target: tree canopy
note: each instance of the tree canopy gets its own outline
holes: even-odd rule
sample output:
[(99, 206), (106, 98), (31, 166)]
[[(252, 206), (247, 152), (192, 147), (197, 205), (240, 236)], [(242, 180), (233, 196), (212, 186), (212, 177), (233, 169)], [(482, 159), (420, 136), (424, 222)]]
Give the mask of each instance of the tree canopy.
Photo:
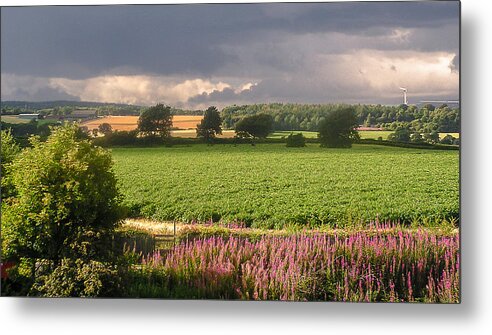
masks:
[(326, 116), (326, 118), (321, 122), (318, 135), (322, 147), (351, 147), (353, 141), (359, 138), (357, 130), (358, 124), (354, 108), (346, 107), (334, 110)]
[(235, 128), (236, 133), (239, 134), (245, 133), (254, 138), (265, 138), (272, 132), (273, 128), (273, 119), (271, 115), (265, 114), (255, 114), (257, 115), (246, 116), (236, 123)]
[(267, 103), (269, 104), (235, 105), (226, 107), (220, 112), (223, 119), (223, 127), (227, 129), (234, 129), (237, 122), (246, 116), (263, 113), (271, 115), (274, 120), (273, 126), (275, 130), (300, 131), (298, 130), (318, 131), (320, 123), (331, 111), (341, 108), (350, 107), (355, 110), (358, 124), (393, 130), (401, 126), (409, 126), (411, 130), (423, 133), (429, 133), (433, 131), (442, 132), (459, 132), (460, 126), (460, 109), (447, 106), (441, 106), (437, 108), (429, 104), (419, 107), (413, 105), (407, 106), (394, 106), (375, 104), (360, 104), (356, 105), (340, 104), (304, 104), (282, 103)]
[(201, 121), (201, 123), (197, 125), (196, 133), (198, 138), (201, 138), (208, 142), (214, 138), (217, 134), (222, 134), (222, 130), (221, 126), (222, 122), (222, 119), (219, 112), (216, 107), (212, 106), (204, 112), (204, 117)]
[(411, 133), (408, 127), (398, 127), (395, 131), (394, 133), (389, 134), (388, 139), (389, 141), (402, 142), (410, 142), (411, 138)]
[(145, 135), (157, 136), (166, 138), (170, 137), (170, 133), (172, 125), (172, 118), (171, 107), (160, 104), (156, 104), (158, 105), (149, 108), (143, 111), (139, 118), (138, 123), (138, 130)]
[(111, 133), (113, 130), (111, 124), (107, 123), (103, 123), (98, 126), (98, 131), (105, 135)]

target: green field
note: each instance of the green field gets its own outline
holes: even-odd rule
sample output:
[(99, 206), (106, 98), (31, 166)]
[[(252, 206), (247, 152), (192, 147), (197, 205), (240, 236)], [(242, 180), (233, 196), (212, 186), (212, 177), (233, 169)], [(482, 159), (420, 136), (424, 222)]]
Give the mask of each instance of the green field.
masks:
[(311, 144), (304, 148), (286, 148), (284, 144), (259, 144), (255, 146), (245, 145), (218, 145), (212, 146), (200, 145), (147, 148), (113, 148), (115, 169), (125, 198), (124, 202), (132, 208), (135, 215), (161, 220), (230, 220), (239, 219), (255, 226), (279, 227), (289, 224), (334, 224), (362, 218), (368, 220), (377, 218), (408, 221), (418, 218), (457, 217), (459, 210), (459, 179), (458, 152), (394, 148), (374, 145), (356, 145), (351, 149), (324, 149), (315, 144)]
[(26, 119), (22, 119), (17, 116), (9, 115), (2, 115), (1, 117), (1, 121), (6, 123), (13, 124), (21, 124), (28, 123), (32, 120)]

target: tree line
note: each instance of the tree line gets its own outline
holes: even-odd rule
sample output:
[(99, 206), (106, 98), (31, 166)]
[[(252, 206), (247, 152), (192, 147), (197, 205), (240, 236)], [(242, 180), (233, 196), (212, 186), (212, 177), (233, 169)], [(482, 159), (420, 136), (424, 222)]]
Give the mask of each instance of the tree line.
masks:
[(460, 132), (460, 109), (443, 105), (436, 107), (431, 104), (427, 104), (420, 107), (403, 105), (396, 106), (374, 105), (322, 104), (294, 104), (270, 103), (268, 104), (236, 105), (225, 107), (221, 112), (224, 128), (233, 129), (236, 122), (248, 115), (265, 114), (272, 116), (274, 129), (282, 131), (298, 130), (313, 131), (318, 131), (321, 123), (329, 113), (335, 110), (349, 107), (354, 109), (358, 125), (381, 128), (388, 130), (395, 130), (400, 127), (408, 128), (413, 131), (424, 133), (439, 132)]

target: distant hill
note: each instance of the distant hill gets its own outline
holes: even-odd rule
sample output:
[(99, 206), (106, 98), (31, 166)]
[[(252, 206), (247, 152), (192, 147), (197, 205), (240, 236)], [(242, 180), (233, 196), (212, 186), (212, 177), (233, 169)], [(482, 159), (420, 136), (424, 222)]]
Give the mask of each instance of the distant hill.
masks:
[[(30, 113), (39, 112), (44, 115), (51, 114), (53, 109), (63, 109), (61, 114), (57, 112), (57, 115), (64, 115), (70, 114), (73, 110), (81, 108), (83, 109), (88, 108), (97, 110), (98, 115), (140, 115), (141, 110), (147, 108), (146, 106), (115, 103), (108, 103), (81, 101), (55, 100), (57, 101), (45, 101), (41, 102), (25, 101), (1, 101), (1, 107), (2, 115), (16, 115), (22, 113)], [(189, 110), (172, 107), (172, 113), (176, 115), (203, 115), (203, 111), (199, 110)]]
[(135, 105), (112, 103), (89, 102), (87, 101), (70, 101), (59, 100), (55, 101), (45, 101), (41, 102), (23, 101), (1, 101), (1, 108), (23, 108), (36, 110), (41, 109), (48, 109), (52, 108), (69, 106), (70, 107), (75, 107), (92, 108), (109, 106), (120, 107), (141, 107), (143, 106)]

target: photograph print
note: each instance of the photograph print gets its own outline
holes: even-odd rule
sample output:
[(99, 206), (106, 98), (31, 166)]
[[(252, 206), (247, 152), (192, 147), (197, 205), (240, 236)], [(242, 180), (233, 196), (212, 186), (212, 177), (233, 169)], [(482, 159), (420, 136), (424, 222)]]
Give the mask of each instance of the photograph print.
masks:
[(460, 1), (358, 2), (64, 6), (5, 6), (1, 8), (1, 296), (6, 297), (46, 297), (361, 302), (460, 304)]

